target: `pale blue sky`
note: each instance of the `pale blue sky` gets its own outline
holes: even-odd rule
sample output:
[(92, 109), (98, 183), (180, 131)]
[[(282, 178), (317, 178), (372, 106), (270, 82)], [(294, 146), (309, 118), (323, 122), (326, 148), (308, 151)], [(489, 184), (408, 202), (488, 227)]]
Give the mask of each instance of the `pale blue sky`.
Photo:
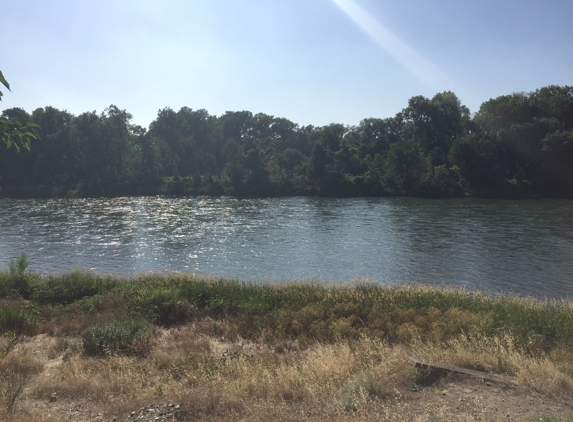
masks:
[(162, 107), (204, 109), (217, 116), (227, 111), (247, 110), (287, 118), (301, 125), (339, 123), (354, 125), (369, 117), (389, 118), (406, 106), (409, 98), (416, 95), (431, 97), (437, 92), (452, 90), (473, 113), (487, 99), (518, 91), (531, 91), (550, 84), (573, 85), (573, 0), (162, 0), (20, 0), (3, 2), (0, 18), (0, 66), (14, 93), (5, 92), (0, 108), (21, 107), (29, 112), (48, 105), (77, 114), (94, 110), (100, 112), (112, 103), (134, 115), (134, 122), (147, 127)]

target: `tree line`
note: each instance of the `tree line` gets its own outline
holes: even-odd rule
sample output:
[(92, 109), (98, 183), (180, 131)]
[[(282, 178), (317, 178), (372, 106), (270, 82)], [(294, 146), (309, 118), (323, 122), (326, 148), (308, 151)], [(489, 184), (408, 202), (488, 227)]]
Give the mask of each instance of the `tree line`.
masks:
[(19, 107), (3, 110), (1, 118), (5, 123), (36, 126), (40, 140), (33, 140), (30, 151), (0, 148), (0, 195), (16, 197), (149, 195), (231, 195), (240, 197), (299, 195), (350, 196), (403, 195), (437, 197), (457, 196), (516, 197), (573, 197), (573, 86), (547, 86), (530, 93), (514, 93), (485, 101), (473, 116), (452, 91), (438, 93), (432, 99), (421, 96), (412, 97), (402, 111), (389, 118), (367, 118), (355, 126), (332, 124), (324, 126), (301, 126), (287, 119), (250, 111), (227, 112), (219, 116), (211, 115), (205, 110), (163, 108), (147, 129), (132, 123), (132, 114), (113, 105), (101, 113), (87, 112), (77, 116), (53, 107), (38, 108), (30, 114)]

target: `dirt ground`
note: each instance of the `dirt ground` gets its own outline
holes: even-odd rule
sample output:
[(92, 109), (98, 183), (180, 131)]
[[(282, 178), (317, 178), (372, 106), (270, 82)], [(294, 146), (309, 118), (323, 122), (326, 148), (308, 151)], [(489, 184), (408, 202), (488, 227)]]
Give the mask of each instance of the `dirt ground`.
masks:
[(556, 416), (569, 415), (573, 410), (572, 403), (557, 399), (547, 397), (525, 388), (517, 386), (510, 386), (489, 382), (485, 382), (466, 375), (452, 374), (437, 381), (434, 385), (424, 388), (418, 392), (408, 392), (400, 402), (396, 404), (396, 411), (409, 415), (409, 420), (448, 421), (527, 421), (545, 414)]

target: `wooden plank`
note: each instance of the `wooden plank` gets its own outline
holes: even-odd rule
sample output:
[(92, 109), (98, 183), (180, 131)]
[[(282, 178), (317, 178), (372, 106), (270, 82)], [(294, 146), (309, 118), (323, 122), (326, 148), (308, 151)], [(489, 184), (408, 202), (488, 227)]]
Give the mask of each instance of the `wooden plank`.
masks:
[(472, 376), (485, 380), (506, 384), (510, 384), (517, 385), (516, 381), (508, 377), (501, 375), (488, 373), (469, 369), (445, 363), (435, 362), (428, 360), (423, 360), (413, 357), (409, 357), (409, 362), (418, 369), (429, 370), (436, 369), (444, 371), (455, 372)]

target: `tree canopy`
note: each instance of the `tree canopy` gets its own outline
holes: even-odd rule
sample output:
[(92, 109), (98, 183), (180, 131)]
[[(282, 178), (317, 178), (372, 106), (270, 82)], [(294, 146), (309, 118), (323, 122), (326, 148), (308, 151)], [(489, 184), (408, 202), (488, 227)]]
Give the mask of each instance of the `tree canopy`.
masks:
[(473, 116), (453, 92), (445, 91), (430, 98), (413, 96), (402, 111), (389, 118), (366, 118), (356, 125), (301, 126), (285, 118), (246, 111), (229, 111), (217, 117), (202, 110), (162, 108), (147, 129), (133, 124), (131, 114), (113, 104), (101, 113), (87, 112), (76, 116), (49, 106), (29, 113), (19, 108), (5, 109), (1, 117), (2, 125), (37, 128), (41, 140), (30, 150), (17, 154), (14, 149), (0, 149), (0, 185), (3, 195), (21, 196), (79, 195), (84, 196), (145, 195), (158, 194), (260, 196), (301, 195), (362, 196), (406, 195), (438, 197), (450, 196), (529, 197), (549, 196), (573, 197), (573, 86), (548, 86), (529, 93), (515, 93), (487, 100)]

